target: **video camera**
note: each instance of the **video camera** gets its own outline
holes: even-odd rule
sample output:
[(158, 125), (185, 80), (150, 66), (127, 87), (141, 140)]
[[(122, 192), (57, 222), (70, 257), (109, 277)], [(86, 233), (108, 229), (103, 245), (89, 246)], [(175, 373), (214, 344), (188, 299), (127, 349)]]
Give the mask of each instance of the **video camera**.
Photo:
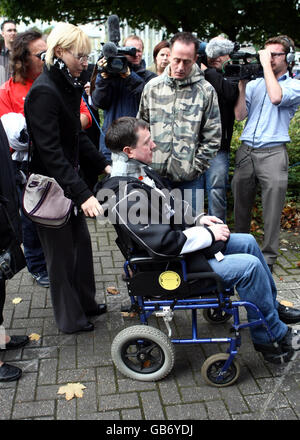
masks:
[(199, 66), (200, 68), (201, 64), (204, 64), (206, 67), (207, 65), (207, 56), (205, 51), (207, 44), (206, 42), (201, 42), (199, 39), (199, 46), (197, 54), (198, 54), (197, 63)]
[(120, 39), (120, 32), (119, 19), (117, 15), (112, 15), (108, 17), (108, 28), (109, 42), (103, 45), (101, 53), (99, 59), (105, 57), (107, 64), (105, 67), (98, 67), (98, 71), (107, 73), (113, 75), (117, 75), (121, 73), (125, 73), (127, 71), (128, 63), (127, 59), (125, 55), (136, 56), (136, 47), (120, 47), (118, 46)]
[[(240, 50), (240, 45), (235, 42), (233, 48), (233, 50), (229, 53), (230, 59), (223, 67), (223, 72), (225, 77), (233, 81), (237, 81), (244, 79), (252, 80), (263, 76), (263, 69), (260, 63), (258, 54), (254, 53), (246, 52)], [(202, 64), (208, 66), (206, 50), (206, 47), (208, 43), (199, 41), (198, 58), (197, 62), (199, 66)]]
[(241, 51), (238, 43), (235, 43), (234, 51), (230, 55), (231, 61), (225, 65), (224, 70), (224, 76), (231, 79), (236, 80), (242, 80), (244, 79), (253, 80), (257, 78), (263, 77), (263, 69), (261, 64), (259, 60), (259, 55), (256, 53), (252, 53)]

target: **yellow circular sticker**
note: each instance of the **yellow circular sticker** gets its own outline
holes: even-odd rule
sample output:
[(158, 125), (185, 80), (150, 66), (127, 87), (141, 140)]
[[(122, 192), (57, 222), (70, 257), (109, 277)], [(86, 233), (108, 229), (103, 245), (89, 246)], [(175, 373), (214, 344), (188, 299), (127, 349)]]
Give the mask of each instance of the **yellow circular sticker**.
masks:
[(161, 273), (159, 277), (159, 283), (161, 287), (167, 290), (173, 290), (177, 289), (180, 285), (181, 284), (181, 280), (180, 275), (173, 271), (166, 271), (162, 273)]

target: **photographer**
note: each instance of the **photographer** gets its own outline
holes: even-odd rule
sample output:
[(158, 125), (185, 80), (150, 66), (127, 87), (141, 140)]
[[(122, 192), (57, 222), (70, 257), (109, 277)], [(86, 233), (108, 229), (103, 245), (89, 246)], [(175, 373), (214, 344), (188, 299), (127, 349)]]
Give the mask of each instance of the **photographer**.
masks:
[(236, 120), (242, 120), (248, 118), (241, 137), (242, 143), (236, 154), (235, 163), (235, 170), (232, 182), (234, 201), (235, 231), (247, 233), (250, 229), (251, 213), (254, 202), (258, 183), (261, 187), (264, 227), (264, 239), (262, 251), (271, 271), (278, 254), (281, 213), (284, 206), (288, 179), (288, 153), (285, 144), (291, 140), (288, 133), (290, 121), (300, 105), (300, 82), (292, 78), (289, 71), (295, 59), (294, 44), (289, 37), (282, 35), (266, 40), (265, 49), (259, 51), (260, 62), (263, 68), (264, 76), (248, 83), (244, 80), (239, 82), (240, 93), (235, 110)]
[(104, 56), (98, 61), (98, 65), (102, 72), (97, 74), (95, 88), (92, 92), (92, 101), (95, 106), (101, 109), (105, 110), (104, 116), (103, 131), (105, 133), (100, 135), (100, 149), (108, 161), (111, 157), (111, 153), (107, 148), (105, 144), (104, 137), (107, 129), (114, 120), (122, 116), (130, 116), (135, 117), (139, 107), (140, 98), (145, 84), (152, 78), (156, 76), (156, 74), (145, 69), (145, 62), (142, 58), (143, 50), (143, 42), (138, 36), (130, 35), (124, 42), (125, 47), (136, 47), (136, 56), (126, 55), (128, 65), (126, 73), (110, 74), (105, 71), (107, 61)]
[(210, 166), (201, 179), (201, 186), (207, 191), (208, 203), (208, 211), (209, 215), (214, 215), (221, 219), (226, 223), (226, 191), (228, 179), (229, 163), (229, 154), (234, 122), (235, 118), (234, 111), (234, 107), (238, 97), (239, 92), (237, 83), (232, 81), (224, 76), (223, 66), (230, 60), (230, 54), (234, 48), (234, 44), (220, 35), (210, 40), (205, 49), (207, 60), (206, 64), (201, 63), (201, 70), (204, 71), (205, 79), (213, 86), (217, 93), (221, 118), (222, 132), (222, 136), (220, 149), (215, 157), (210, 162)]

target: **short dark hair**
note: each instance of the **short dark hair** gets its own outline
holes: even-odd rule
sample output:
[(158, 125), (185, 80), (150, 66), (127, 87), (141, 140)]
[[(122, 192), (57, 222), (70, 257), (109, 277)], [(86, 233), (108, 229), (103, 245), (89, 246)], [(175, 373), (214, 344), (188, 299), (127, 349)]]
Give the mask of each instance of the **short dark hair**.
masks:
[(169, 41), (165, 40), (163, 40), (158, 43), (158, 45), (157, 43), (153, 50), (153, 58), (155, 62), (157, 56), (161, 49), (165, 48), (169, 48), (170, 46), (170, 45)]
[(139, 128), (145, 129), (149, 128), (149, 124), (143, 120), (125, 116), (114, 121), (109, 127), (105, 136), (105, 143), (108, 148), (113, 152), (118, 153), (122, 151), (125, 146), (129, 146), (135, 149), (138, 139), (137, 132)]
[(28, 48), (30, 42), (42, 38), (42, 34), (40, 32), (33, 30), (29, 30), (18, 34), (12, 44), (11, 56), (11, 60), (12, 76), (15, 81), (16, 75), (20, 75), (23, 80), (27, 80), (28, 70), (27, 62), (30, 55), (30, 52)]
[(172, 48), (175, 42), (178, 41), (179, 41), (185, 44), (194, 44), (195, 48), (195, 52), (197, 55), (199, 48), (199, 41), (192, 33), (188, 32), (179, 32), (175, 34), (170, 41), (171, 47)]
[(6, 20), (2, 22), (1, 27), (1, 31), (3, 31), (5, 24), (11, 23), (15, 25), (16, 27), (16, 22), (13, 20)]
[(281, 44), (283, 47), (286, 54), (287, 54), (291, 51), (290, 50), (291, 47), (294, 52), (295, 50), (295, 46), (294, 42), (291, 38), (286, 35), (280, 35), (278, 36), (272, 37), (268, 39), (265, 43), (265, 46), (272, 44)]

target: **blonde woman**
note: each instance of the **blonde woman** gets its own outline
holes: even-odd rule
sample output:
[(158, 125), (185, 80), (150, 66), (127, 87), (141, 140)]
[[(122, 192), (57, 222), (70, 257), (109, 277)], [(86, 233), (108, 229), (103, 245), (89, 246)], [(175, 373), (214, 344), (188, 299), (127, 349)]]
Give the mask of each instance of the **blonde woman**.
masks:
[(45, 255), (50, 281), (50, 287), (55, 319), (59, 329), (67, 334), (82, 331), (91, 331), (95, 328), (88, 318), (89, 316), (103, 314), (106, 310), (106, 305), (95, 303), (95, 287), (91, 243), (85, 216), (96, 217), (101, 211), (101, 207), (86, 183), (80, 174), (110, 172), (110, 167), (102, 154), (98, 152), (86, 134), (81, 130), (80, 119), (80, 103), (83, 89), (79, 79), (81, 72), (87, 68), (89, 55), (91, 48), (87, 35), (79, 28), (71, 24), (59, 23), (51, 32), (47, 41), (48, 47), (45, 58), (44, 71), (34, 83), (25, 101), (25, 114), (28, 128), (32, 141), (32, 149), (30, 171), (36, 173), (54, 177), (64, 191), (65, 195), (74, 202), (74, 208), (67, 224), (61, 228), (37, 227)]

